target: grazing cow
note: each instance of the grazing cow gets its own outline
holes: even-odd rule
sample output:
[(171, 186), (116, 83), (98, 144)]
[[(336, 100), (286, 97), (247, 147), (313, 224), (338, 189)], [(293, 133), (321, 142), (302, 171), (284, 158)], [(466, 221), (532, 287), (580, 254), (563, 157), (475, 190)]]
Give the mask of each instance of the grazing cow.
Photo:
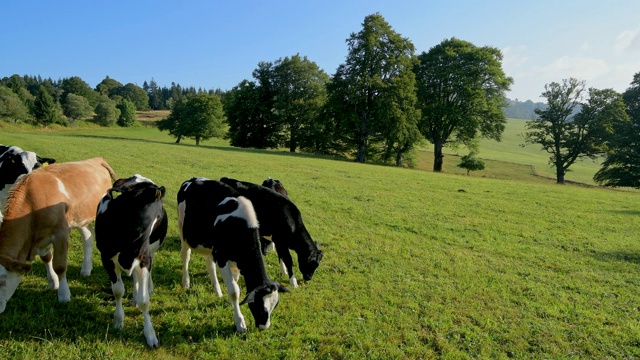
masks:
[(134, 303), (141, 309), (144, 319), (144, 333), (148, 346), (152, 348), (158, 348), (158, 341), (149, 315), (150, 295), (153, 291), (151, 272), (153, 256), (166, 236), (168, 224), (167, 215), (162, 203), (166, 188), (154, 184), (151, 180), (137, 174), (132, 177), (115, 181), (112, 189), (109, 189), (98, 205), (95, 227), (96, 244), (101, 254), (102, 263), (110, 279), (116, 303), (114, 318), (114, 327), (119, 330), (124, 324), (124, 314), (122, 299), (125, 290), (121, 275), (122, 270), (134, 278)]
[(0, 144), (0, 223), (2, 220), (2, 215), (9, 190), (20, 175), (27, 174), (36, 169), (45, 163), (53, 164), (56, 159), (47, 158), (43, 158), (30, 151), (24, 151), (20, 148), (16, 146), (6, 146)]
[[(256, 326), (262, 330), (270, 327), (270, 315), (277, 305), (279, 300), (278, 292), (289, 292), (288, 289), (269, 279), (260, 249), (258, 222), (251, 202), (223, 183), (203, 178), (193, 178), (183, 183), (178, 193), (179, 230), (182, 241), (182, 257), (185, 262), (185, 271), (183, 277), (183, 286), (188, 284), (187, 266), (190, 252), (185, 251), (185, 248), (201, 249), (200, 252), (209, 253), (214, 261), (207, 260), (208, 269), (218, 292), (219, 287), (215, 272), (215, 263), (221, 268), (222, 276), (228, 291), (228, 299), (234, 309), (234, 319), (237, 332), (244, 332), (248, 329), (239, 306), (247, 302), (254, 318)], [(239, 288), (237, 282), (241, 273), (244, 277), (247, 294), (244, 300), (239, 302)]]
[(19, 179), (9, 193), (4, 221), (0, 226), (0, 313), (4, 311), (7, 303), (20, 283), (22, 273), (30, 270), (32, 262), (37, 254), (46, 264), (50, 288), (58, 289), (58, 299), (61, 303), (70, 301), (70, 292), (66, 278), (69, 235), (71, 228), (79, 228), (83, 238), (84, 256), (81, 274), (88, 277), (92, 269), (92, 253), (93, 239), (89, 226), (96, 216), (96, 210), (99, 200), (111, 186), (111, 180), (117, 178), (110, 166), (100, 157), (82, 161), (54, 164), (39, 169)]
[(287, 198), (269, 188), (259, 185), (228, 178), (221, 178), (220, 181), (229, 185), (251, 201), (255, 209), (260, 225), (260, 235), (265, 236), (270, 236), (275, 246), (280, 262), (281, 269), (284, 274), (290, 276), (290, 284), (296, 289), (298, 285), (293, 270), (293, 261), (289, 249), (293, 250), (297, 253), (300, 272), (306, 282), (311, 279), (324, 254), (313, 241), (304, 224), (299, 209)]
[(279, 180), (272, 179), (271, 177), (267, 177), (269, 178), (264, 181), (263, 180), (262, 186), (269, 188), (275, 191), (288, 198), (289, 198), (288, 193), (282, 184)]

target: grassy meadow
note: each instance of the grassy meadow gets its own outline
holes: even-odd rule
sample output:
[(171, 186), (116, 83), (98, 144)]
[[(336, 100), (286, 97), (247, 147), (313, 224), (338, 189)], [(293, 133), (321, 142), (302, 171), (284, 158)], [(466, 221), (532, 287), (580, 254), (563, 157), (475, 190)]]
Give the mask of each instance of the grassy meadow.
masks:
[[(0, 143), (17, 145), (63, 162), (102, 155), (122, 178), (137, 172), (168, 188), (164, 203), (169, 215), (169, 233), (154, 262), (155, 293), (151, 297), (151, 314), (161, 348), (150, 351), (144, 340), (142, 315), (131, 303), (131, 279), (125, 279), (125, 329), (113, 330), (114, 303), (110, 284), (94, 249), (94, 269), (90, 278), (79, 277), (82, 253), (79, 235), (72, 233), (69, 265), (70, 303), (58, 304), (56, 292), (47, 288), (44, 265), (37, 260), (0, 316), (0, 359), (179, 359), (360, 359), (505, 358), (528, 359), (640, 358), (640, 208), (640, 193), (553, 183), (550, 179), (532, 175), (532, 167), (541, 176), (548, 158), (532, 147), (508, 149), (506, 143), (518, 144), (518, 130), (510, 126), (502, 143), (482, 144), (480, 154), (488, 168), (464, 177), (465, 170), (455, 168), (455, 153), (445, 158), (445, 173), (360, 164), (286, 152), (231, 148), (222, 140), (208, 140), (197, 148), (190, 139), (178, 145), (167, 135), (149, 127), (37, 131), (0, 128)], [(201, 255), (193, 254), (190, 268), (192, 289), (182, 289), (177, 223), (176, 194), (181, 183), (195, 175), (215, 179), (226, 176), (259, 183), (269, 176), (281, 180), (302, 213), (305, 225), (326, 255), (313, 279), (281, 297), (269, 330), (257, 330), (248, 307), (241, 307), (250, 330), (245, 334), (235, 333), (232, 309), (225, 298), (215, 296)], [(265, 256), (270, 276), (286, 285), (289, 281), (280, 272), (274, 251)], [(586, 183), (598, 167), (587, 163), (566, 178)], [(418, 167), (430, 169), (427, 150), (418, 159)]]

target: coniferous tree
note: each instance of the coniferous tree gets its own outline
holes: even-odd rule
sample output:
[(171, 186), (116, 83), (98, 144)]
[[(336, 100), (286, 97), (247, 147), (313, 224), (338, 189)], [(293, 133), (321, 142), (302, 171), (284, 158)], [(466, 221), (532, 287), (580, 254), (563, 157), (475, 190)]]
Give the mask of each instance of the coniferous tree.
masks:
[(60, 105), (55, 102), (53, 98), (45, 88), (46, 87), (41, 87), (34, 102), (33, 113), (36, 122), (46, 127), (56, 123), (65, 124), (65, 122), (61, 115)]
[(124, 99), (116, 107), (120, 110), (120, 114), (117, 121), (117, 125), (124, 127), (130, 127), (134, 125), (136, 120), (136, 107), (131, 101)]

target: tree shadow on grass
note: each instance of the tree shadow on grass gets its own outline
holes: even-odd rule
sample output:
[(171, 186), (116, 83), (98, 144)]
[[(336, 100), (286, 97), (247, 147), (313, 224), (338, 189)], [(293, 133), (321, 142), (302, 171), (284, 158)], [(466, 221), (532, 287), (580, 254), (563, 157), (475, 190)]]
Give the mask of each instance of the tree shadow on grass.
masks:
[(64, 136), (113, 140), (117, 140), (152, 143), (170, 146), (178, 146), (194, 148), (218, 150), (221, 151), (237, 152), (258, 154), (267, 155), (275, 155), (308, 158), (333, 160), (342, 161), (350, 161), (342, 156), (322, 155), (316, 154), (284, 151), (280, 150), (248, 148), (244, 148), (229, 146), (204, 145), (186, 144), (182, 143), (177, 145), (175, 142), (166, 142), (162, 141), (138, 138), (133, 138), (113, 136), (77, 134), (64, 134)]
[[(125, 316), (125, 328), (118, 330), (113, 329), (113, 319), (115, 308), (115, 303), (110, 281), (102, 266), (95, 266), (90, 277), (80, 276), (80, 266), (69, 264), (67, 271), (71, 297), (71, 301), (67, 303), (58, 303), (57, 290), (49, 289), (44, 265), (41, 261), (36, 260), (29, 274), (30, 278), (19, 285), (15, 293), (8, 303), (5, 312), (0, 315), (0, 344), (6, 341), (14, 341), (25, 343), (36, 341), (53, 341), (71, 344), (81, 341), (87, 342), (116, 340), (143, 349), (147, 347), (142, 332), (143, 324), (141, 311), (132, 304), (132, 279), (124, 274), (125, 294), (123, 301)], [(185, 301), (178, 301), (180, 305), (160, 307), (153, 294), (150, 298), (151, 304), (150, 315), (160, 341), (160, 346), (171, 347), (181, 344), (199, 342), (204, 338), (217, 337), (226, 338), (237, 336), (233, 319), (233, 309), (227, 304), (226, 295), (222, 298), (215, 298), (205, 305), (229, 314), (217, 322), (205, 322), (204, 326), (195, 328), (188, 323), (178, 327), (173, 320), (161, 315), (180, 312), (191, 311)], [(177, 268), (173, 263), (158, 262), (153, 265), (153, 276), (156, 292), (187, 298), (199, 295), (194, 291), (185, 290), (180, 292), (173, 290), (181, 278), (181, 268)], [(211, 289), (212, 295), (214, 291), (203, 267), (201, 277)], [(248, 322), (254, 321), (246, 307), (243, 311)]]
[(640, 252), (624, 251), (601, 252), (592, 252), (593, 257), (599, 260), (607, 262), (616, 261), (624, 262), (628, 262), (634, 264), (640, 265)]

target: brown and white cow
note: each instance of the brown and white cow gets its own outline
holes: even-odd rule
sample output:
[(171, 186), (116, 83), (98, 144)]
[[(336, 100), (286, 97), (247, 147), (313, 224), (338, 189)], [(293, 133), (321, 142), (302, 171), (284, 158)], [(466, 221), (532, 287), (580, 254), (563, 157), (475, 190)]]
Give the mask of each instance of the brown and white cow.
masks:
[(92, 255), (93, 237), (89, 226), (96, 217), (96, 209), (101, 198), (111, 186), (116, 177), (111, 167), (101, 158), (93, 158), (88, 160), (56, 164), (41, 168), (19, 179), (10, 191), (5, 209), (4, 220), (0, 226), (0, 313), (4, 312), (7, 302), (15, 291), (21, 280), (21, 274), (29, 270), (36, 254), (47, 264), (47, 275), (50, 287), (58, 290), (58, 300), (62, 302), (70, 302), (70, 290), (66, 279), (69, 233), (72, 228), (78, 228), (83, 238), (84, 258), (80, 275), (89, 276), (92, 269)]

